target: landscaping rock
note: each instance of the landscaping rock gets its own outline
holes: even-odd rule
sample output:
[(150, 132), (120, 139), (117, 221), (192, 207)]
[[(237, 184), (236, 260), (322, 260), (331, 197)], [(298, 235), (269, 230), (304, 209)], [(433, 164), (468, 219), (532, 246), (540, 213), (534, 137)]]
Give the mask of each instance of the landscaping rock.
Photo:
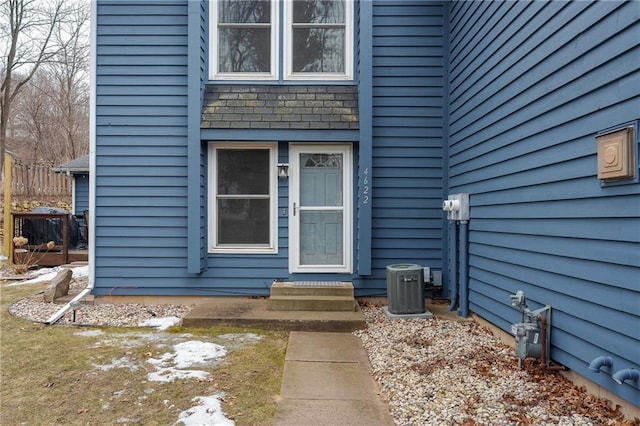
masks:
[(68, 294), (71, 280), (73, 274), (72, 270), (68, 269), (63, 269), (57, 273), (57, 274), (51, 282), (49, 286), (45, 289), (44, 294), (44, 301), (49, 303), (55, 302), (55, 300)]

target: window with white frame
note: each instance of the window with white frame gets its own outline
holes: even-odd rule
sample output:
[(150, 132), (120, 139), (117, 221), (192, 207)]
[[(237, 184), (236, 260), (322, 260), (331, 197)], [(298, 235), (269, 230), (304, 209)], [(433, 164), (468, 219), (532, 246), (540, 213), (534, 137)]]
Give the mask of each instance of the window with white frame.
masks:
[[(210, 2), (211, 21), (215, 27), (211, 32), (210, 74), (212, 79), (257, 80), (352, 80), (353, 73), (353, 0), (219, 0)], [(284, 72), (280, 73), (279, 68), (282, 63)]]
[(209, 184), (210, 190), (209, 213), (209, 252), (242, 252), (273, 253), (277, 252), (277, 190), (276, 165), (277, 145), (269, 143), (220, 143), (210, 145), (209, 160)]

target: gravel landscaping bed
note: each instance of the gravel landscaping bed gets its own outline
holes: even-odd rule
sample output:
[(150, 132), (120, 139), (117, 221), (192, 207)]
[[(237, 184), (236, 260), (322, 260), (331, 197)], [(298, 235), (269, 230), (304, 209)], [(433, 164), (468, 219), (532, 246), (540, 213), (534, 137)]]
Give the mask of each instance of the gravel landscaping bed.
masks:
[[(368, 305), (362, 307), (368, 327), (355, 333), (363, 342), (371, 363), (374, 377), (380, 387), (383, 399), (388, 402), (392, 416), (397, 425), (640, 425), (640, 420), (627, 421), (618, 409), (610, 409), (608, 401), (588, 394), (558, 373), (541, 369), (536, 360), (525, 360), (524, 369), (518, 369), (518, 361), (513, 350), (475, 322), (460, 322), (441, 319), (387, 319), (380, 306)], [(103, 326), (137, 326), (153, 318), (172, 317), (183, 318), (193, 307), (180, 305), (101, 304), (83, 306), (77, 313), (77, 324)], [(17, 301), (9, 309), (12, 315), (36, 322), (44, 322), (63, 305), (45, 303), (41, 293)], [(77, 292), (86, 285), (86, 278), (73, 281), (70, 293)], [(72, 323), (72, 313), (68, 312), (58, 323), (65, 324)]]
[(640, 421), (625, 421), (621, 411), (610, 409), (608, 401), (588, 394), (558, 373), (542, 369), (535, 360), (525, 360), (523, 369), (518, 369), (518, 360), (513, 350), (475, 322), (461, 322), (439, 319), (388, 319), (380, 307), (366, 305), (363, 309), (368, 328), (356, 332), (368, 353), (375, 380), (379, 383), (383, 399), (388, 401), (392, 416), (398, 425), (639, 425)]
[[(175, 317), (181, 319), (190, 312), (193, 306), (189, 305), (153, 305), (131, 304), (87, 304), (80, 307), (76, 312), (76, 325), (136, 327), (145, 322), (158, 318)], [(17, 301), (9, 307), (9, 311), (12, 315), (36, 322), (46, 322), (49, 318), (60, 310), (64, 305), (45, 302), (43, 293), (39, 293)], [(71, 283), (69, 293), (76, 294), (86, 287), (86, 278), (82, 278)], [(69, 310), (57, 323), (62, 324), (73, 324), (73, 311)]]

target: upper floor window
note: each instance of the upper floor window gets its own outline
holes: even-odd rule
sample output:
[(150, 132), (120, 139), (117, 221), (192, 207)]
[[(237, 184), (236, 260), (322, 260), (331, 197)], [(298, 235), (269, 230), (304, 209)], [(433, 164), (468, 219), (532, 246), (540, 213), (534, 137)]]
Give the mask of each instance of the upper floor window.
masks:
[(276, 5), (267, 0), (217, 0), (211, 4), (217, 24), (216, 39), (214, 54), (215, 58), (214, 64), (217, 77), (224, 77), (241, 78), (246, 75), (255, 78), (273, 78), (275, 74), (275, 65), (276, 35), (275, 26), (277, 22)]
[(351, 80), (353, 72), (353, 0), (211, 0), (211, 21), (216, 27), (211, 32), (210, 74), (212, 79), (246, 80)]

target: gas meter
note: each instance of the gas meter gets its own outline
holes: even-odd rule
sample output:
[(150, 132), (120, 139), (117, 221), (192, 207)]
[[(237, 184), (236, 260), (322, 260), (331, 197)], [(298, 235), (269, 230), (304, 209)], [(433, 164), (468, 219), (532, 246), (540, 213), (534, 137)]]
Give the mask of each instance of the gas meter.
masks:
[[(540, 309), (532, 311), (527, 308), (525, 295), (523, 291), (519, 290), (515, 295), (510, 295), (512, 306), (518, 307), (522, 315), (522, 322), (511, 325), (511, 331), (515, 338), (515, 352), (519, 359), (518, 364), (522, 368), (522, 361), (526, 358), (542, 358), (545, 353), (543, 361), (548, 368), (549, 360), (550, 338), (550, 324), (551, 306), (547, 305)], [(544, 323), (544, 331), (540, 317), (546, 311), (547, 313), (547, 319)], [(543, 352), (543, 343), (545, 347)]]
[(511, 331), (515, 337), (515, 348), (516, 354), (520, 360), (530, 357), (537, 358), (541, 357), (542, 351), (541, 329), (538, 324), (529, 322), (523, 323), (511, 324)]

